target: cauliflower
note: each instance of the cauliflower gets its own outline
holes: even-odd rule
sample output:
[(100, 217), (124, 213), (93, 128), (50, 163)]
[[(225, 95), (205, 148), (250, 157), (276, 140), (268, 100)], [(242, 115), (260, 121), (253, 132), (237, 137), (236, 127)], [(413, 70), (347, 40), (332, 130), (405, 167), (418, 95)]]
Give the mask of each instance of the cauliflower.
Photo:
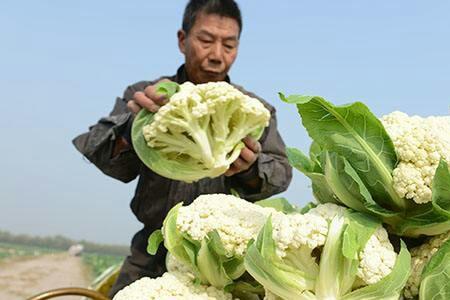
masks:
[(228, 293), (210, 286), (194, 284), (193, 279), (185, 274), (178, 272), (166, 272), (160, 277), (154, 279), (147, 277), (142, 278), (125, 287), (114, 296), (113, 300), (175, 300), (177, 299), (182, 300), (186, 299), (199, 300), (232, 300), (232, 295)]
[[(246, 270), (263, 285), (266, 291), (266, 299), (342, 299), (381, 299), (385, 297), (397, 297), (404, 286), (409, 270), (409, 254), (403, 243), (400, 255), (396, 253), (388, 238), (388, 234), (378, 221), (363, 214), (354, 212), (337, 205), (329, 203), (314, 207), (304, 214), (287, 214), (280, 223), (280, 218), (273, 220), (269, 219), (258, 235), (257, 241), (249, 246), (245, 259)], [(372, 287), (375, 283), (379, 286), (376, 291)]]
[(276, 218), (281, 218), (284, 214), (270, 207), (262, 207), (231, 195), (221, 194), (200, 195), (189, 206), (181, 206), (182, 202), (170, 210), (163, 223), (162, 230), (153, 232), (149, 239), (149, 253), (154, 254), (162, 240), (169, 253), (175, 257), (180, 263), (191, 269), (193, 274), (200, 282), (220, 288), (224, 288), (232, 285), (236, 290), (243, 285), (233, 285), (245, 272), (243, 261), (248, 243), (255, 238), (267, 219), (271, 214)]
[(415, 116), (411, 117), (404, 113), (396, 111), (380, 118), (383, 124), (394, 144), (396, 152), (399, 158), (399, 163), (393, 171), (393, 185), (399, 196), (403, 198), (411, 199), (417, 203), (426, 203), (432, 201), (432, 183), (436, 169), (441, 159), (450, 162), (450, 116), (438, 117), (434, 116), (426, 118)]
[(404, 292), (404, 296), (407, 298), (413, 298), (419, 294), (420, 285), (422, 280), (423, 271), (426, 266), (434, 255), (439, 251), (444, 243), (450, 239), (450, 231), (443, 234), (433, 237), (423, 244), (411, 250), (412, 259), (411, 260), (411, 274), (407, 282)]
[(309, 156), (294, 148), (287, 148), (287, 155), (291, 165), (311, 179), (313, 191), (316, 200), (322, 203), (330, 202), (346, 206), (357, 211), (369, 214), (381, 220), (389, 232), (398, 236), (417, 237), (423, 235), (431, 236), (441, 234), (450, 230), (450, 208), (448, 204), (450, 185), (450, 116), (411, 117), (401, 112), (394, 112), (378, 119), (363, 102), (356, 102), (343, 105), (335, 105), (318, 96), (292, 95), (287, 97), (280, 93), (281, 100), (296, 105), (304, 126), (313, 141)]
[[(277, 245), (277, 253), (282, 259), (286, 254), (285, 248), (294, 251), (302, 247), (306, 247), (311, 251), (321, 246), (325, 245), (327, 238), (331, 221), (337, 216), (344, 217), (345, 208), (331, 203), (325, 203), (311, 209), (305, 214), (298, 214), (286, 215), (285, 218), (290, 219), (291, 223), (289, 227), (283, 224), (284, 227), (278, 229), (279, 225), (277, 222), (273, 222), (274, 232), (281, 230), (287, 235), (287, 231), (291, 233), (285, 240), (291, 241), (287, 244), (283, 243), (280, 244), (279, 237), (275, 235), (273, 237)], [(383, 227), (379, 226), (369, 239), (362, 250), (358, 253), (359, 261), (357, 276), (366, 284), (374, 284), (389, 274), (392, 270), (396, 260), (396, 254), (388, 238), (387, 232)]]
[(213, 231), (217, 231), (224, 246), (229, 256), (236, 255), (243, 256), (248, 243), (253, 237), (254, 239), (270, 214), (279, 216), (283, 215), (272, 208), (261, 207), (244, 200), (231, 195), (221, 194), (210, 194), (199, 196), (188, 206), (180, 207), (178, 211), (177, 224), (177, 229), (181, 232), (188, 234), (194, 240), (200, 241), (207, 237), (207, 234)]
[(133, 145), (142, 161), (157, 173), (168, 178), (190, 182), (206, 177), (216, 177), (224, 173), (232, 162), (238, 157), (244, 144), (240, 141), (248, 135), (259, 138), (270, 119), (270, 113), (260, 101), (245, 94), (226, 82), (211, 82), (197, 85), (187, 82), (179, 86), (179, 91), (172, 95), (169, 102), (158, 110), (154, 115), (144, 111), (137, 116), (133, 126)]

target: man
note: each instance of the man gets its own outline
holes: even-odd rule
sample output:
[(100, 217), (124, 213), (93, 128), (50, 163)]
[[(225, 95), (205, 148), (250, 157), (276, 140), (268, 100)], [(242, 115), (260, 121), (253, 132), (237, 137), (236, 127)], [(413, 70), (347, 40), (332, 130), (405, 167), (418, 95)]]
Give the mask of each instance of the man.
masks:
[[(212, 81), (230, 81), (227, 74), (237, 55), (242, 24), (240, 11), (234, 0), (190, 0), (185, 10), (182, 29), (178, 31), (178, 45), (185, 58), (185, 64), (180, 67), (175, 76), (165, 77), (152, 81), (142, 81), (128, 87), (125, 91), (123, 98), (118, 98), (111, 114), (107, 117), (102, 119), (87, 132), (74, 139), (74, 146), (105, 174), (127, 183), (139, 176), (137, 187), (130, 206), (139, 221), (144, 224), (144, 228), (135, 234), (131, 243), (131, 255), (127, 257), (117, 280), (110, 293), (111, 297), (123, 287), (144, 276), (155, 277), (160, 276), (165, 270), (164, 259), (166, 253), (162, 246), (154, 257), (146, 253), (148, 236), (155, 230), (162, 226), (162, 222), (170, 208), (181, 201), (189, 205), (199, 194), (220, 193), (230, 193), (231, 188), (235, 190), (245, 199), (252, 201), (269, 197), (286, 189), (291, 180), (292, 171), (286, 158), (284, 144), (276, 128), (275, 109), (264, 101), (260, 99), (271, 112), (271, 120), (261, 139), (257, 141), (249, 137), (243, 140), (246, 146), (239, 157), (224, 175), (216, 178), (207, 178), (191, 184), (162, 177), (153, 172), (140, 162), (132, 147), (130, 133), (133, 116), (142, 108), (155, 112), (168, 100), (155, 93), (155, 84), (162, 80), (170, 80), (179, 83), (190, 81), (196, 84)], [(254, 97), (257, 97), (237, 86), (240, 90)]]

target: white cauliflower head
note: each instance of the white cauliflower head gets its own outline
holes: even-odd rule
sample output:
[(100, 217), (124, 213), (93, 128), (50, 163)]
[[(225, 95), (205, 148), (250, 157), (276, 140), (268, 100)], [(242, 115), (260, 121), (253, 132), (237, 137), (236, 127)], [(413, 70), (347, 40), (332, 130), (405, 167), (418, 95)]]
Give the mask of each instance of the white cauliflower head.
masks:
[[(154, 171), (166, 177), (189, 182), (198, 180), (205, 177), (216, 177), (224, 173), (232, 162), (238, 157), (243, 146), (242, 139), (249, 135), (259, 139), (264, 128), (269, 125), (270, 113), (258, 99), (250, 97), (226, 82), (212, 82), (195, 85), (187, 81), (179, 86), (179, 91), (173, 95), (168, 103), (161, 107), (153, 117), (152, 121), (142, 127), (143, 136), (147, 145), (136, 142), (137, 152), (143, 161)], [(159, 159), (146, 155), (140, 149), (144, 146), (156, 151)], [(174, 163), (179, 161), (180, 165)]]
[[(162, 229), (154, 232), (149, 239), (149, 253), (155, 253), (161, 239), (169, 252), (190, 269), (184, 272), (192, 272), (199, 282), (220, 288), (224, 288), (233, 284), (245, 273), (244, 260), (248, 244), (252, 239), (256, 239), (260, 230), (264, 225), (269, 216), (284, 215), (273, 208), (260, 206), (231, 195), (221, 194), (207, 194), (197, 197), (189, 206), (182, 206), (181, 202), (170, 210), (164, 221)], [(185, 268), (167, 260), (168, 269), (180, 270)]]
[[(305, 214), (296, 214), (284, 215), (285, 223), (277, 221), (273, 221), (273, 237), (276, 243), (277, 249), (277, 255), (281, 258), (286, 256), (287, 251), (298, 249), (305, 247), (312, 250), (324, 245), (326, 242), (330, 226), (330, 223), (335, 216), (343, 216), (345, 212), (346, 208), (330, 203), (325, 203), (311, 209)], [(360, 261), (357, 274), (364, 284), (374, 284), (389, 274), (392, 270), (395, 264), (397, 255), (393, 247), (388, 238), (387, 230), (380, 226), (369, 239), (364, 248), (358, 255)]]
[[(284, 215), (284, 220), (267, 221), (256, 242), (249, 246), (245, 260), (246, 270), (266, 288), (266, 299), (342, 299), (346, 298), (353, 299), (351, 295), (355, 291), (355, 299), (364, 299), (375, 291), (370, 288), (365, 289), (361, 287), (378, 283), (384, 285), (374, 295), (398, 296), (404, 285), (409, 269), (403, 267), (408, 265), (409, 259), (409, 254), (403, 244), (400, 254), (396, 253), (388, 238), (388, 234), (378, 221), (361, 213), (355, 212), (334, 204), (320, 204), (304, 214), (292, 214)], [(392, 282), (379, 283), (383, 279), (392, 274)]]
[(154, 279), (147, 277), (142, 278), (125, 287), (114, 296), (113, 300), (181, 300), (185, 299), (200, 300), (232, 300), (232, 295), (223, 291), (210, 286), (194, 284), (191, 278), (182, 273), (178, 272), (171, 273), (167, 272), (160, 277)]
[(199, 195), (189, 206), (183, 206), (179, 208), (177, 220), (177, 227), (179, 231), (187, 233), (192, 239), (200, 241), (206, 237), (209, 232), (216, 230), (219, 235), (224, 247), (230, 255), (236, 255), (240, 256), (244, 255), (248, 242), (257, 237), (259, 231), (263, 226), (269, 215), (283, 215), (272, 208), (267, 208), (256, 205), (232, 195), (220, 194)]
[(410, 199), (418, 203), (426, 203), (431, 201), (432, 197), (432, 182), (435, 172), (441, 158), (450, 164), (450, 117), (446, 116), (438, 117), (434, 116), (426, 118), (415, 116), (411, 117), (404, 113), (396, 111), (381, 118), (382, 123), (392, 140), (397, 154), (399, 158), (399, 162), (393, 173), (394, 188), (400, 197)]

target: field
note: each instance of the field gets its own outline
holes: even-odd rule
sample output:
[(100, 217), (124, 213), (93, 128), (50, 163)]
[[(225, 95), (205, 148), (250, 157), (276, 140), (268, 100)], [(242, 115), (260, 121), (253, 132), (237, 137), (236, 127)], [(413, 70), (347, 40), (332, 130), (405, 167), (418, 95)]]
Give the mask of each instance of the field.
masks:
[[(62, 253), (62, 250), (49, 248), (30, 246), (8, 243), (0, 243), (0, 260), (7, 258), (17, 258), (21, 257), (26, 258), (49, 254)], [(92, 279), (96, 277), (109, 267), (113, 265), (119, 264), (123, 261), (124, 257), (115, 255), (111, 255), (98, 253), (83, 253), (81, 257), (82, 257), (82, 262), (86, 265), (88, 269)]]
[(82, 255), (82, 260), (88, 267), (90, 269), (91, 275), (94, 278), (98, 276), (105, 270), (109, 267), (113, 265), (120, 264), (124, 259), (124, 257), (120, 256), (107, 255), (101, 254), (86, 253)]
[(0, 260), (5, 258), (12, 257), (26, 257), (39, 256), (39, 255), (55, 253), (62, 252), (62, 250), (40, 247), (20, 245), (18, 244), (4, 243), (0, 242)]
[(123, 256), (97, 253), (84, 253), (79, 257), (72, 256), (66, 251), (59, 249), (31, 246), (2, 242), (0, 245), (0, 299), (18, 300), (27, 298), (38, 293), (55, 288), (71, 286), (78, 287), (88, 287), (94, 280), (99, 275), (110, 266), (120, 264), (124, 258)]

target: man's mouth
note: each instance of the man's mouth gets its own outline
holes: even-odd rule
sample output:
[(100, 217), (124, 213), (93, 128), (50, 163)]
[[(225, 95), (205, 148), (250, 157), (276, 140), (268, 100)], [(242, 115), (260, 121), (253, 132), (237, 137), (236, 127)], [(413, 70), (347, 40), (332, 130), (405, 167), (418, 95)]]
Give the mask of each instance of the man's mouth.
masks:
[(219, 76), (223, 73), (217, 71), (205, 70), (203, 72), (211, 76)]
[(204, 70), (205, 78), (206, 80), (211, 81), (220, 81), (224, 80), (225, 75), (221, 72), (214, 71)]

